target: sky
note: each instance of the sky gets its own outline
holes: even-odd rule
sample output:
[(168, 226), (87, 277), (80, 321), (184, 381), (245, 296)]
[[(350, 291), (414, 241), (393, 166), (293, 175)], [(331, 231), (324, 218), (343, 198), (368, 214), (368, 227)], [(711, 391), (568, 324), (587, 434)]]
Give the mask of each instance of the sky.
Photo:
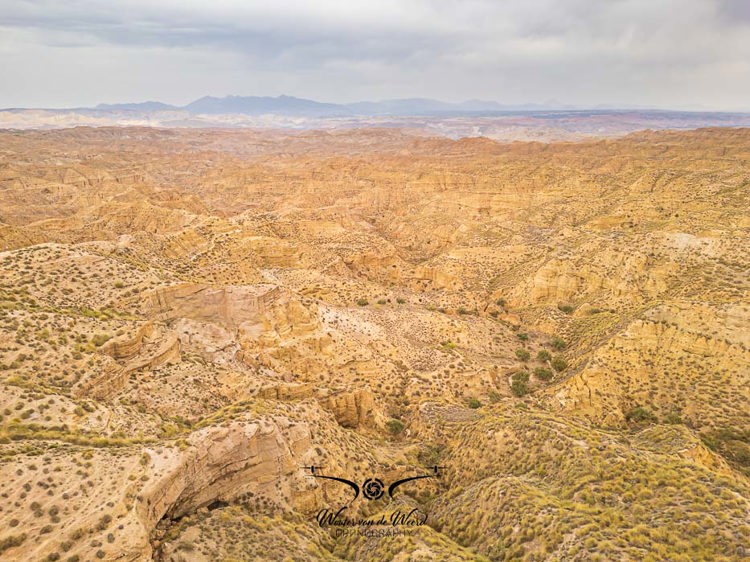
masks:
[(453, 102), (471, 99), (492, 100), (510, 104), (556, 102), (586, 107), (618, 107), (637, 106), (688, 109), (750, 110), (750, 0), (204, 0), (3, 0), (0, 9), (0, 107), (77, 107), (108, 103), (154, 100), (181, 105), (205, 95), (291, 95), (335, 103), (423, 96)]

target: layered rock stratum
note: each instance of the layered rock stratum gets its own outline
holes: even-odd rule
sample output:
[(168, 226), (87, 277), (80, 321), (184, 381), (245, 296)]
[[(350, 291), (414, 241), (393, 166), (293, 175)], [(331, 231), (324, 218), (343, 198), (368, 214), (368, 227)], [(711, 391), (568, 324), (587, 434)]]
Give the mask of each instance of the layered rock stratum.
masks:
[[(396, 128), (293, 132), (84, 127), (49, 131), (0, 130), (0, 560), (206, 562), (247, 560), (740, 561), (750, 554), (750, 129), (642, 132), (618, 138), (556, 143), (500, 143), (484, 138), (447, 139)], [(360, 518), (416, 509), (427, 521), (406, 535), (339, 534), (315, 520), (320, 509), (344, 505)], [(373, 501), (337, 482), (315, 478), (315, 472), (355, 481), (430, 476)]]

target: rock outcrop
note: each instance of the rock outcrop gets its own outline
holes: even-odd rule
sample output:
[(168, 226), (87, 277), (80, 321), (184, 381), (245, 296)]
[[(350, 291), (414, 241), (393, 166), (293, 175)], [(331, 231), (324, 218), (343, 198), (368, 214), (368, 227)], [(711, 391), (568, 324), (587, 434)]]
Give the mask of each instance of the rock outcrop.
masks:
[(349, 428), (374, 428), (383, 427), (384, 417), (377, 407), (371, 389), (364, 388), (356, 390), (338, 393), (321, 399), (322, 405), (333, 413), (337, 421), (341, 426)]

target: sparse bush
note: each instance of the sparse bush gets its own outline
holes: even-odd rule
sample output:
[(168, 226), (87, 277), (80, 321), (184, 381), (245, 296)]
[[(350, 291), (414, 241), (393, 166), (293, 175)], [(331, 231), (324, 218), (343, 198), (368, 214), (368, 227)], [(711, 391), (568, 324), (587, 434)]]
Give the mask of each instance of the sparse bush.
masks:
[(553, 358), (551, 362), (552, 367), (558, 372), (564, 371), (568, 366), (567, 360), (563, 357), (558, 355)]
[(521, 397), (525, 396), (529, 391), (527, 383), (519, 380), (513, 380), (511, 384), (511, 390), (516, 396)]
[(529, 382), (529, 373), (525, 371), (520, 371), (512, 375), (511, 390), (516, 396), (521, 397), (529, 393), (528, 380)]
[(112, 520), (112, 516), (108, 514), (104, 514), (99, 520), (96, 526), (96, 530), (102, 531), (106, 529), (108, 527)]
[(560, 351), (566, 348), (566, 343), (564, 340), (557, 336), (553, 336), (550, 341), (550, 345), (556, 350)]
[(628, 422), (639, 423), (651, 423), (656, 421), (656, 417), (651, 411), (644, 407), (640, 406), (636, 406), (630, 410), (625, 414), (625, 417)]
[(91, 343), (97, 347), (100, 347), (105, 343), (111, 339), (111, 335), (107, 334), (97, 334), (92, 337), (91, 342)]
[(530, 359), (530, 355), (529, 351), (523, 348), (518, 348), (515, 352), (516, 357), (521, 361), (527, 361)]
[(553, 375), (552, 371), (543, 367), (539, 367), (534, 370), (534, 375), (541, 380), (548, 381), (552, 379)]
[(357, 305), (360, 306), (366, 306), (370, 303), (369, 302), (368, 300), (364, 298), (361, 298), (357, 300)]
[(558, 304), (558, 309), (563, 312), (567, 314), (571, 314), (573, 312), (574, 308), (574, 307), (568, 304)]
[(405, 426), (403, 422), (394, 418), (387, 421), (385, 425), (389, 432), (393, 435), (398, 435), (404, 430)]
[(472, 398), (468, 400), (468, 407), (472, 409), (477, 409), (481, 407), (482, 405), (480, 401), (476, 398)]
[(18, 535), (13, 535), (0, 539), (0, 554), (9, 549), (21, 545), (26, 539), (27, 535), (25, 533)]

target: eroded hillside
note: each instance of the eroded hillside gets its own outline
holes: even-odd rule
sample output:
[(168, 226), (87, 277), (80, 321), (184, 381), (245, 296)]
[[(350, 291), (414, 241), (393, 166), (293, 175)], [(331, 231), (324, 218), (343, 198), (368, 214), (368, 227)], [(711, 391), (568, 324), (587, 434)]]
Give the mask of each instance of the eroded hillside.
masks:
[[(0, 493), (0, 560), (150, 560), (190, 562), (225, 560), (743, 560), (750, 549), (750, 129), (708, 129), (689, 132), (640, 132), (620, 139), (571, 143), (497, 143), (480, 137), (454, 141), (397, 129), (308, 132), (80, 128), (52, 131), (0, 131)], [(315, 521), (319, 509), (342, 505), (363, 517), (414, 509), (428, 517), (410, 536), (341, 535)], [(416, 474), (435, 476), (406, 486), (393, 498), (351, 500), (346, 485), (314, 477), (308, 466), (359, 483), (372, 476), (389, 483)]]

